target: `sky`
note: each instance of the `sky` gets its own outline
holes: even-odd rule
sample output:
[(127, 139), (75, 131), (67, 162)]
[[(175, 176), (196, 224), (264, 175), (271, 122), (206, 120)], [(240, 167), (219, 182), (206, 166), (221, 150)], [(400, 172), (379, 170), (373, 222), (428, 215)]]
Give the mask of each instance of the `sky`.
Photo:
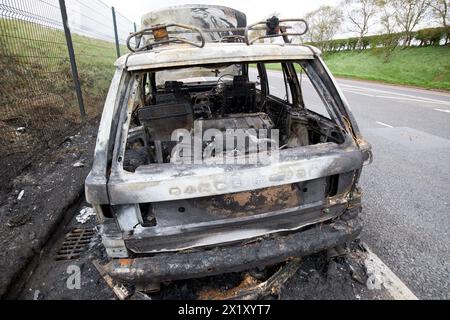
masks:
[[(286, 0), (278, 1), (256, 0), (101, 0), (106, 4), (114, 7), (127, 18), (140, 24), (141, 17), (148, 12), (176, 5), (191, 4), (205, 4), (222, 5), (236, 9), (243, 12), (247, 15), (247, 23), (249, 24), (266, 19), (274, 12), (280, 13), (279, 18), (304, 18), (307, 13), (319, 8), (320, 6), (324, 5), (341, 6), (343, 0)], [(343, 25), (335, 36), (335, 38), (344, 38), (357, 35), (353, 32), (349, 32), (349, 26)], [(381, 27), (375, 20), (369, 30), (369, 34), (375, 34), (381, 32)], [(419, 24), (416, 29), (435, 25), (429, 19)]]
[[(102, 0), (107, 4), (114, 7), (129, 19), (139, 22), (142, 15), (151, 11), (164, 8), (169, 6), (187, 4), (197, 4), (195, 3), (222, 5), (236, 9), (244, 12), (247, 16), (248, 23), (251, 23), (266, 19), (272, 13), (279, 12), (281, 18), (295, 18), (304, 17), (306, 13), (318, 8), (322, 5), (335, 5), (341, 1), (337, 0), (287, 0), (276, 2), (260, 0), (183, 0)], [(277, 7), (277, 3), (282, 3), (282, 6)]]

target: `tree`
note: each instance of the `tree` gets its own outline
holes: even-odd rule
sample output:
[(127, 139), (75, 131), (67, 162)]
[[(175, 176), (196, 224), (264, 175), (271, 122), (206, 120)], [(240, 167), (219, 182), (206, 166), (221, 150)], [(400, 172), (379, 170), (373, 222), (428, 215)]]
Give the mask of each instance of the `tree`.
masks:
[(358, 33), (358, 46), (362, 47), (363, 37), (368, 33), (371, 19), (374, 17), (377, 12), (378, 4), (378, 0), (345, 0), (346, 15), (350, 23), (350, 31)]
[(338, 31), (340, 27), (342, 20), (343, 15), (341, 10), (335, 7), (329, 6), (321, 6), (316, 10), (311, 12), (306, 15), (306, 20), (309, 26), (309, 33), (308, 35), (309, 41), (313, 42), (322, 50), (324, 50), (326, 42), (332, 39)]
[(448, 21), (450, 18), (450, 13), (448, 0), (431, 0), (430, 2), (430, 6), (432, 10), (433, 15), (437, 18), (441, 20), (444, 28), (448, 28)]
[(382, 32), (381, 39), (384, 55), (384, 61), (386, 64), (389, 60), (392, 53), (398, 45), (399, 39), (398, 34), (396, 31), (396, 20), (394, 11), (390, 4), (380, 0), (379, 4), (381, 13), (380, 22), (383, 28)]
[(429, 7), (429, 0), (387, 0), (393, 8), (395, 20), (404, 33), (405, 35), (405, 45), (409, 46), (413, 37), (412, 33), (414, 29), (417, 25), (424, 17)]

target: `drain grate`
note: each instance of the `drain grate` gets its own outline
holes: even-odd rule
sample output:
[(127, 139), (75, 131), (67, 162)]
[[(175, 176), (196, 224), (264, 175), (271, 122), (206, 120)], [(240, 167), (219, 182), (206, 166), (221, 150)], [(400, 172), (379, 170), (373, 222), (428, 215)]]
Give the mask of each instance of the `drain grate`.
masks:
[(78, 259), (81, 255), (81, 253), (85, 252), (88, 248), (91, 241), (95, 233), (94, 229), (75, 229), (67, 234), (63, 243), (56, 255), (55, 260), (59, 261), (62, 260), (69, 260)]

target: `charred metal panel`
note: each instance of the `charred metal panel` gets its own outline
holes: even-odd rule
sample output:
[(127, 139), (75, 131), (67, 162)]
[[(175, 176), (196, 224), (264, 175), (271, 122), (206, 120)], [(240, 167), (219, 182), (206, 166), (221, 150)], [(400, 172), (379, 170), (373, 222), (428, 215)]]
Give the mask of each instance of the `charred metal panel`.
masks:
[[(134, 229), (134, 234), (125, 239), (126, 247), (136, 253), (150, 253), (183, 250), (244, 240), (284, 231), (292, 231), (310, 225), (330, 220), (343, 214), (346, 209), (346, 203), (325, 207), (323, 202), (284, 208), (274, 211), (269, 211), (256, 215), (241, 216), (234, 218), (226, 218), (208, 221), (208, 215), (204, 220), (195, 222), (189, 215), (196, 209), (187, 207), (185, 212), (179, 212), (172, 202), (168, 203), (165, 211), (156, 216), (157, 226), (149, 228), (138, 226)], [(161, 219), (163, 226), (158, 224)]]
[(118, 120), (120, 111), (125, 97), (125, 92), (128, 86), (128, 81), (131, 75), (118, 67), (112, 80), (108, 94), (105, 103), (99, 127), (94, 155), (93, 166), (86, 180), (85, 187), (86, 198), (89, 203), (96, 204), (108, 204), (109, 202), (107, 191), (108, 174), (107, 169), (112, 156), (114, 138), (117, 131)]
[[(222, 30), (224, 31), (205, 32), (204, 36), (207, 41), (218, 41), (225, 36), (238, 35), (244, 36), (244, 29), (248, 23), (245, 14), (237, 10), (223, 6), (209, 5), (182, 5), (180, 6), (175, 6), (165, 9), (151, 12), (143, 16), (142, 21), (142, 28), (144, 28), (159, 24), (178, 23), (193, 26), (203, 30)], [(241, 29), (234, 31), (227, 31), (223, 29), (235, 29), (237, 28)], [(183, 36), (189, 38), (189, 34)], [(197, 39), (189, 39), (193, 41)]]
[(359, 151), (337, 147), (332, 143), (317, 146), (305, 147), (300, 151), (293, 149), (281, 150), (280, 155), (280, 162), (260, 166), (232, 165), (185, 165), (163, 164), (164, 171), (161, 166), (152, 165), (139, 167), (134, 174), (123, 172), (119, 175), (112, 175), (108, 187), (111, 204), (122, 204), (155, 202), (203, 197), (270, 187), (311, 180), (354, 170), (362, 167), (362, 156)]
[(111, 261), (106, 267), (107, 272), (112, 276), (121, 280), (134, 283), (173, 280), (187, 279), (240, 271), (274, 264), (293, 257), (299, 257), (317, 252), (327, 248), (343, 244), (355, 238), (361, 232), (362, 224), (360, 218), (350, 218), (307, 230), (283, 236), (279, 235), (262, 240), (249, 243), (206, 250), (174, 254), (158, 254), (152, 257), (120, 260), (116, 259)]
[(129, 55), (127, 59), (118, 59), (117, 64), (122, 64), (129, 71), (152, 69), (171, 68), (187, 66), (195, 66), (209, 64), (230, 64), (242, 62), (289, 60), (313, 59), (320, 51), (315, 52), (306, 47), (299, 46), (259, 44), (248, 46), (246, 44), (234, 43), (227, 43), (213, 44), (206, 44), (204, 48), (196, 48), (191, 46), (179, 45), (175, 47), (161, 48), (157, 48), (151, 51)]

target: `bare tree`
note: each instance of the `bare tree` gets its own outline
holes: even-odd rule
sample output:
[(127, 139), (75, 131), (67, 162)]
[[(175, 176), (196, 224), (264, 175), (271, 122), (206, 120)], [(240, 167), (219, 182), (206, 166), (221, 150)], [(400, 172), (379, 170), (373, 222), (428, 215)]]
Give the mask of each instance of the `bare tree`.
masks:
[(309, 40), (315, 43), (322, 50), (324, 50), (325, 42), (331, 40), (339, 30), (342, 20), (342, 11), (338, 8), (330, 6), (321, 6), (316, 10), (311, 12), (306, 15), (306, 19), (310, 27), (308, 36)]
[(363, 37), (368, 33), (371, 19), (374, 17), (377, 12), (378, 6), (378, 0), (345, 0), (344, 5), (345, 3), (346, 15), (350, 23), (350, 31), (358, 33), (358, 43), (361, 47)]
[(429, 7), (429, 0), (387, 0), (393, 8), (394, 12), (394, 16), (396, 21), (402, 30), (405, 34), (405, 44), (409, 46), (411, 42), (412, 38), (412, 32), (419, 22), (423, 19), (426, 14)]
[(384, 55), (384, 61), (386, 64), (389, 60), (392, 53), (398, 45), (399, 40), (396, 31), (396, 27), (397, 29), (395, 14), (393, 8), (389, 4), (384, 1), (379, 1), (380, 12), (380, 21), (382, 28), (382, 44)]
[(450, 4), (449, 4), (448, 0), (431, 0), (430, 2), (430, 6), (432, 10), (432, 12), (434, 16), (442, 21), (443, 27), (448, 27), (448, 21), (450, 18), (450, 12), (449, 8)]

